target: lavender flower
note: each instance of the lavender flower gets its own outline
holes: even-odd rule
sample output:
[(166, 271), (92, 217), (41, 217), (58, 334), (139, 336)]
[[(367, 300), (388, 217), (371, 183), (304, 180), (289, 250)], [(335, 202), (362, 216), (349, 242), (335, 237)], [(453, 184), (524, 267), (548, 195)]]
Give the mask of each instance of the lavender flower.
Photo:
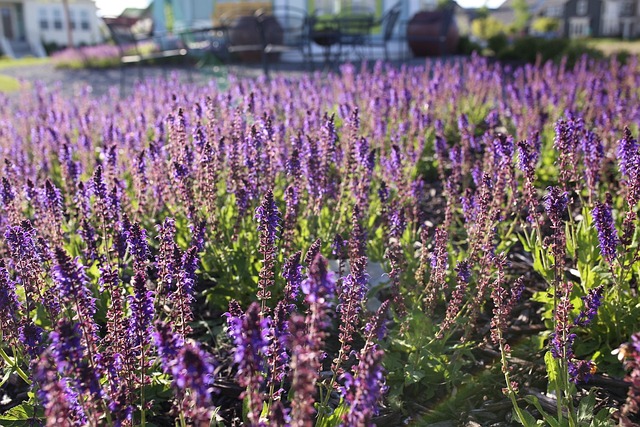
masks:
[(137, 350), (144, 346), (147, 338), (150, 332), (152, 320), (154, 315), (153, 296), (153, 292), (148, 290), (146, 284), (147, 278), (144, 272), (137, 271), (132, 281), (133, 295), (129, 296), (129, 303), (131, 310), (131, 315), (129, 329), (131, 345)]
[(604, 286), (601, 285), (593, 289), (590, 289), (587, 295), (581, 298), (583, 302), (583, 307), (578, 316), (574, 321), (576, 325), (584, 327), (589, 325), (593, 320), (597, 314), (598, 309), (603, 302), (604, 292)]
[(99, 397), (102, 395), (102, 391), (99, 380), (99, 373), (95, 368), (87, 362), (87, 349), (82, 343), (82, 337), (81, 326), (77, 323), (63, 319), (59, 321), (54, 332), (51, 333), (51, 338), (53, 354), (58, 371), (61, 375), (70, 377), (74, 379), (77, 389), (82, 393), (86, 393), (93, 396)]
[(302, 252), (298, 251), (288, 258), (286, 259), (282, 269), (282, 276), (286, 281), (284, 292), (285, 301), (292, 305), (297, 299), (303, 278), (302, 270), (303, 268), (300, 262)]
[(628, 127), (624, 127), (624, 137), (620, 140), (618, 142), (617, 156), (619, 160), (619, 169), (623, 176), (630, 177), (638, 176), (637, 175), (640, 171), (640, 158), (639, 147), (636, 139), (632, 135)]
[(345, 399), (349, 405), (349, 410), (343, 419), (345, 425), (354, 426), (373, 426), (372, 417), (378, 413), (377, 409), (379, 402), (386, 390), (385, 382), (382, 365), (383, 351), (374, 346), (371, 350), (360, 354), (358, 365), (354, 367), (355, 375), (344, 374)]
[(615, 247), (620, 243), (618, 237), (612, 213), (611, 200), (611, 196), (608, 194), (606, 203), (596, 202), (592, 212), (595, 227), (598, 232), (599, 245), (600, 251), (604, 259), (611, 265), (615, 259), (617, 251)]
[(366, 271), (367, 263), (367, 258), (363, 257), (354, 261), (351, 265), (351, 273), (343, 279), (340, 287), (339, 298), (339, 303), (336, 310), (340, 315), (339, 336), (340, 345), (341, 343), (339, 354), (333, 362), (332, 368), (335, 372), (342, 373), (339, 368), (340, 364), (348, 359), (350, 352), (353, 339), (353, 334), (358, 326), (361, 304), (364, 299), (369, 277)]
[(572, 360), (568, 362), (568, 368), (569, 380), (574, 383), (587, 382), (591, 379), (596, 370), (595, 364), (591, 361), (579, 360)]
[(494, 284), (491, 295), (494, 304), (493, 313), (493, 317), (491, 321), (491, 339), (494, 344), (499, 344), (504, 341), (502, 335), (508, 323), (508, 318), (516, 304), (520, 299), (524, 289), (524, 285), (523, 278), (521, 277), (516, 280), (511, 288), (510, 296), (506, 288), (502, 286), (499, 282)]
[(446, 277), (449, 266), (448, 261), (449, 257), (447, 248), (448, 238), (448, 233), (446, 229), (442, 227), (438, 227), (435, 232), (434, 238), (433, 249), (429, 256), (431, 271), (428, 282), (424, 290), (424, 302), (425, 310), (430, 311), (433, 307), (440, 292), (446, 290)]
[(137, 271), (146, 269), (146, 264), (150, 256), (150, 252), (148, 247), (146, 230), (137, 223), (134, 223), (125, 229), (126, 240), (129, 253), (133, 256), (134, 264), (134, 269)]
[(2, 331), (2, 338), (11, 344), (15, 344), (18, 337), (18, 323), (22, 306), (18, 298), (16, 291), (16, 283), (10, 277), (6, 268), (2, 265), (0, 268), (0, 331)]
[(264, 381), (263, 374), (265, 362), (264, 358), (269, 352), (269, 322), (268, 318), (262, 318), (260, 304), (253, 302), (242, 317), (237, 317), (231, 314), (231, 306), (230, 312), (227, 316), (227, 321), (230, 336), (233, 340), (235, 345), (234, 360), (238, 367), (238, 381), (241, 386), (247, 389), (244, 394), (248, 401), (248, 408), (249, 412), (247, 416), (251, 425), (258, 425), (263, 404), (263, 399), (261, 389)]
[(261, 204), (256, 210), (255, 218), (258, 222), (258, 231), (261, 233), (259, 251), (263, 256), (263, 264), (259, 273), (258, 288), (258, 300), (263, 301), (263, 311), (266, 307), (264, 301), (270, 299), (272, 293), (267, 289), (274, 284), (274, 276), (275, 258), (277, 249), (275, 245), (278, 232), (280, 228), (280, 214), (274, 200), (272, 190), (268, 190)]
[(88, 422), (83, 409), (79, 404), (77, 394), (69, 387), (67, 379), (63, 378), (58, 378), (58, 373), (55, 368), (56, 362), (49, 351), (42, 355), (36, 367), (34, 374), (34, 380), (39, 386), (37, 393), (39, 399), (45, 409), (45, 415), (47, 422), (47, 427), (71, 427), (77, 425), (84, 425)]
[(43, 348), (43, 342), (42, 337), (43, 333), (43, 329), (35, 324), (32, 320), (23, 318), (18, 329), (18, 339), (25, 349), (32, 360), (36, 359), (42, 352)]
[(457, 279), (457, 285), (451, 295), (450, 301), (448, 303), (445, 318), (442, 322), (438, 336), (442, 337), (444, 332), (449, 329), (457, 317), (462, 306), (464, 296), (471, 277), (471, 266), (468, 261), (460, 261), (456, 267)]
[(183, 398), (182, 407), (185, 414), (196, 426), (203, 427), (209, 426), (211, 415), (211, 407), (212, 405), (210, 388), (213, 384), (213, 373), (214, 369), (212, 357), (205, 352), (195, 343), (186, 343), (178, 353), (176, 362), (172, 367), (172, 372), (175, 384)]
[(160, 321), (156, 321), (155, 326), (155, 330), (153, 333), (153, 340), (158, 352), (162, 367), (165, 373), (170, 373), (173, 371), (173, 367), (177, 360), (178, 354), (180, 350), (184, 345), (184, 341), (182, 337), (174, 332), (173, 326), (169, 323)]
[(291, 341), (289, 346), (292, 356), (290, 365), (292, 373), (291, 393), (294, 395), (291, 401), (291, 427), (304, 427), (312, 425), (315, 412), (314, 406), (316, 393), (316, 383), (319, 369), (321, 365), (316, 343), (313, 337), (308, 334), (305, 317), (300, 315), (293, 315), (291, 321), (290, 327), (291, 333)]
[(321, 248), (321, 240), (317, 239), (309, 248), (306, 254), (304, 259), (304, 263), (308, 266), (310, 266), (314, 259), (315, 259)]

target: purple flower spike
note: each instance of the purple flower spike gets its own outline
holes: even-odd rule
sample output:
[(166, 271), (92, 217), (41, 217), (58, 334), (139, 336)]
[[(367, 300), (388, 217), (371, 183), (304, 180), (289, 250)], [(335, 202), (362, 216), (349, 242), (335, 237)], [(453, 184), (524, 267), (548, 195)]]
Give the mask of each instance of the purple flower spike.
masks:
[(269, 335), (270, 327), (268, 318), (260, 318), (261, 305), (254, 301), (249, 307), (246, 313), (239, 317), (234, 316), (231, 311), (227, 316), (227, 322), (229, 329), (229, 336), (233, 339), (235, 346), (234, 362), (238, 364), (238, 381), (241, 386), (247, 389), (244, 394), (248, 399), (249, 410), (248, 418), (251, 425), (258, 425), (263, 403), (261, 388), (264, 381), (263, 374), (265, 362), (265, 357), (269, 351)]
[(583, 302), (583, 308), (574, 322), (576, 325), (584, 327), (589, 325), (593, 320), (597, 314), (598, 309), (603, 302), (604, 292), (604, 285), (599, 286), (590, 290), (587, 295), (581, 298)]
[(595, 227), (598, 232), (599, 245), (600, 251), (604, 259), (611, 265), (616, 257), (616, 246), (620, 243), (618, 237), (612, 213), (611, 200), (611, 196), (608, 194), (606, 203), (596, 202), (595, 206), (592, 211), (593, 218)]
[(640, 167), (640, 156), (638, 142), (632, 135), (628, 127), (625, 127), (624, 132), (624, 137), (618, 141), (618, 146), (617, 153), (619, 161), (619, 168), (622, 175), (629, 177), (637, 174)]
[(280, 214), (274, 199), (272, 190), (268, 190), (261, 204), (256, 210), (255, 218), (258, 222), (258, 230), (260, 234), (259, 252), (263, 255), (263, 264), (259, 274), (257, 298), (263, 301), (270, 299), (272, 293), (268, 290), (274, 283), (274, 274), (275, 260), (277, 249), (276, 245), (277, 235), (281, 225)]
[(568, 202), (568, 198), (567, 193), (562, 191), (559, 187), (547, 187), (548, 193), (544, 198), (544, 206), (548, 216), (554, 225), (560, 224), (562, 222), (562, 218), (566, 210)]
[(298, 251), (286, 260), (282, 268), (282, 275), (286, 282), (284, 293), (287, 302), (294, 303), (297, 299), (303, 278), (302, 271), (303, 267), (300, 263), (301, 257), (301, 252)]
[(276, 241), (281, 222), (280, 213), (274, 199), (272, 190), (268, 190), (261, 204), (256, 210), (255, 218), (258, 223), (258, 231), (262, 234), (261, 247), (264, 246), (270, 247), (274, 246)]
[(53, 353), (58, 371), (61, 375), (70, 377), (75, 379), (77, 389), (82, 393), (87, 393), (99, 397), (102, 393), (98, 373), (94, 367), (89, 365), (86, 359), (87, 354), (87, 350), (82, 341), (82, 334), (80, 324), (66, 320), (60, 320), (55, 331), (51, 333), (51, 338)]
[(3, 339), (14, 344), (18, 336), (18, 331), (19, 313), (21, 309), (21, 305), (16, 292), (16, 283), (10, 277), (6, 268), (3, 265), (0, 269), (0, 329), (3, 334)]
[(569, 380), (574, 383), (588, 382), (591, 378), (595, 372), (595, 365), (592, 361), (578, 360), (572, 360), (568, 362), (568, 366)]
[(385, 381), (382, 365), (382, 359), (385, 353), (375, 345), (368, 352), (359, 355), (359, 363), (354, 369), (356, 375), (344, 374), (346, 400), (349, 404), (349, 410), (344, 418), (345, 425), (352, 426), (374, 426), (371, 420), (377, 413), (378, 404), (386, 390)]
[(37, 394), (38, 398), (44, 407), (44, 413), (47, 420), (47, 425), (54, 425), (62, 427), (80, 425), (86, 425), (87, 419), (82, 407), (80, 406), (77, 394), (70, 388), (66, 379), (59, 379), (55, 366), (56, 362), (49, 351), (42, 355), (36, 367), (34, 374), (34, 381), (38, 383), (39, 387)]
[(197, 426), (208, 426), (211, 418), (211, 388), (213, 384), (213, 375), (214, 369), (212, 357), (201, 349), (196, 343), (186, 343), (178, 353), (177, 361), (171, 370), (174, 378), (174, 382), (184, 399), (182, 403), (183, 410), (186, 416)]
[(132, 285), (133, 289), (133, 295), (129, 296), (129, 303), (131, 310), (131, 314), (129, 331), (131, 335), (130, 337), (133, 347), (137, 349), (141, 346), (145, 345), (145, 339), (149, 334), (154, 313), (153, 298), (153, 292), (148, 290), (146, 286), (147, 279), (145, 274), (139, 270), (134, 276)]

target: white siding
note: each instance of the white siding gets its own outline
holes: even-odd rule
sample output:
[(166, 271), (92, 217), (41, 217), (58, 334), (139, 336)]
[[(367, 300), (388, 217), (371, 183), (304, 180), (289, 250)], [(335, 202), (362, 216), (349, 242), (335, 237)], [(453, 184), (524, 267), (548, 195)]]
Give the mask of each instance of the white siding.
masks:
[[(47, 43), (53, 42), (62, 45), (67, 45), (67, 22), (61, 0), (25, 0), (24, 7), (25, 26), (28, 37), (37, 40)], [(72, 19), (76, 23), (75, 28), (72, 32), (72, 37), (74, 45), (85, 44), (95, 44), (103, 41), (99, 28), (99, 23), (94, 2), (90, 0), (69, 0), (69, 6)], [(56, 16), (60, 16), (62, 23), (62, 29), (56, 29), (53, 21), (57, 20)], [(41, 28), (40, 22), (45, 16), (48, 21), (47, 29)]]

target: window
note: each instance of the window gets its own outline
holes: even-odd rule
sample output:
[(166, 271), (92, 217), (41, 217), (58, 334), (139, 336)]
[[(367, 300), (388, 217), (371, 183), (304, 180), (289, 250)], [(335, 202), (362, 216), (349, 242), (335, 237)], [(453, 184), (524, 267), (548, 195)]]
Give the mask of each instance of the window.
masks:
[(635, 15), (634, 10), (634, 6), (633, 2), (629, 1), (625, 1), (623, 4), (622, 9), (622, 16), (630, 16)]
[(71, 30), (76, 30), (77, 27), (76, 22), (76, 14), (74, 9), (70, 9), (69, 11), (69, 15), (70, 23)]
[(80, 13), (80, 25), (81, 29), (86, 31), (90, 30), (90, 27), (89, 14), (87, 10), (81, 10)]
[(43, 8), (40, 8), (38, 12), (39, 14), (39, 26), (41, 30), (48, 30), (49, 28), (49, 23), (48, 18), (47, 9)]
[(54, 29), (59, 30), (63, 29), (62, 18), (62, 13), (60, 9), (56, 8), (57, 9), (53, 9), (53, 25)]
[(581, 16), (587, 14), (588, 10), (588, 0), (578, 0), (577, 2), (576, 13)]

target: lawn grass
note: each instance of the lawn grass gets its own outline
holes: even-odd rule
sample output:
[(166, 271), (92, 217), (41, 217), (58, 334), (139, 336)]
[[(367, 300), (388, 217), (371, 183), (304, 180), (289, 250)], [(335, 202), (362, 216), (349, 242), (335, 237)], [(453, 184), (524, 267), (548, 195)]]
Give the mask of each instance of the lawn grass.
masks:
[(32, 57), (28, 57), (16, 59), (8, 58), (4, 57), (0, 57), (0, 70), (8, 68), (27, 66), (39, 65), (48, 63), (50, 60), (48, 57), (44, 58)]
[(21, 86), (20, 82), (16, 79), (12, 77), (3, 75), (0, 75), (0, 93), (5, 92), (12, 92), (18, 90)]
[(591, 47), (599, 50), (607, 56), (620, 53), (628, 53), (634, 55), (640, 54), (640, 40), (623, 40), (612, 38), (608, 38), (604, 39), (590, 39), (586, 41), (586, 44)]

